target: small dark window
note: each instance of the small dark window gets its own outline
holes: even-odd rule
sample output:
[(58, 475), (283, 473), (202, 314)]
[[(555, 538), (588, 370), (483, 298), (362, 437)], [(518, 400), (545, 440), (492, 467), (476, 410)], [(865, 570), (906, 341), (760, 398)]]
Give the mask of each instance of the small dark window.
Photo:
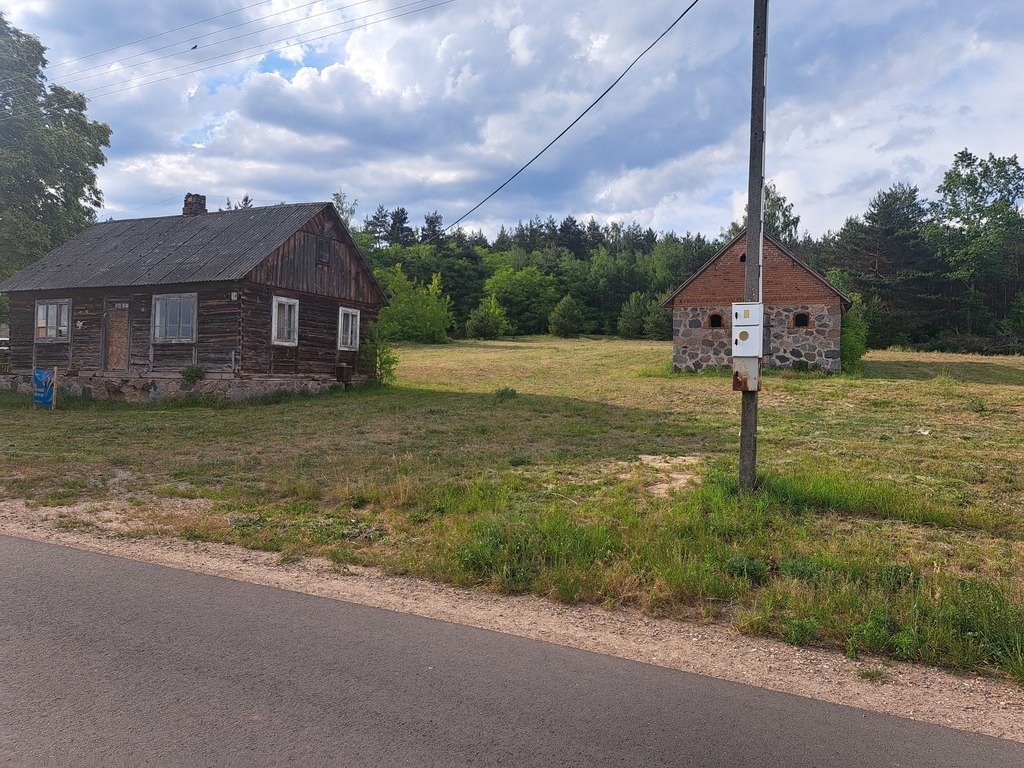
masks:
[(328, 266), (330, 260), (331, 242), (328, 238), (318, 237), (317, 242), (316, 260), (317, 266)]
[(808, 313), (797, 313), (794, 317), (794, 327), (803, 328), (809, 327), (809, 317)]
[(739, 260), (742, 263), (746, 262), (746, 253), (742, 253)]
[(723, 320), (722, 315), (718, 314), (711, 314), (709, 318), (709, 327), (714, 328), (723, 328)]

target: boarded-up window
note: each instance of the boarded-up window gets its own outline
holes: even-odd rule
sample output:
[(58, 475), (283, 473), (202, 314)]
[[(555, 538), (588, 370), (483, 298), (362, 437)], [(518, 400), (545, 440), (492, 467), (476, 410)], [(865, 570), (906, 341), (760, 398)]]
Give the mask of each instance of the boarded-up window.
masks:
[(330, 239), (323, 237), (317, 237), (316, 250), (316, 262), (317, 266), (328, 266), (330, 261), (331, 243)]
[(159, 343), (194, 343), (196, 339), (196, 330), (197, 294), (176, 294), (156, 295), (153, 299), (153, 340)]
[(272, 343), (276, 345), (291, 346), (297, 346), (298, 341), (299, 300), (274, 296), (273, 300), (272, 335)]
[(67, 341), (69, 337), (70, 316), (71, 312), (70, 300), (64, 299), (60, 300), (44, 300), (36, 302), (36, 326), (35, 337), (36, 341), (45, 342)]
[(339, 309), (339, 320), (338, 349), (353, 351), (358, 350), (359, 346), (359, 336), (360, 314), (359, 310), (349, 309), (343, 307)]

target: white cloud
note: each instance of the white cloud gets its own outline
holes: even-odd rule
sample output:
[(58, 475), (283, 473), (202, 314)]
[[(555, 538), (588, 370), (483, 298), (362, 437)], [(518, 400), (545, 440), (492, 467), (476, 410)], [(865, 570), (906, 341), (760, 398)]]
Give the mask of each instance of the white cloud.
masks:
[(532, 63), (534, 59), (534, 54), (530, 46), (531, 28), (526, 25), (521, 25), (513, 28), (509, 33), (508, 38), (509, 49), (511, 53), (513, 62), (519, 66), (526, 66)]
[[(301, 45), (302, 32), (390, 7), (379, 0), (343, 12), (331, 1), (300, 9), (301, 0), (277, 0), (236, 15), (53, 70), (55, 81), (96, 63), (102, 76), (80, 83), (95, 94), (191, 68), (193, 37), (263, 14), (293, 8), (273, 21), (305, 20), (289, 27), (266, 31), (269, 20), (237, 30), (262, 32), (234, 46), (266, 45), (292, 33), (291, 46), (266, 58), (246, 60), (95, 99), (89, 113), (113, 125), (113, 145), (99, 177), (111, 209), (128, 210), (198, 186), (237, 198), (247, 192), (261, 201), (324, 199), (340, 185), (368, 211), (378, 204), (407, 206), (416, 217), (436, 207), (450, 221), (484, 196), (566, 125), (681, 11), (677, 2), (657, 0), (628, 8), (613, 0), (503, 0), (458, 3)], [(1018, 76), (1024, 45), (1012, 32), (1024, 25), (1024, 10), (1016, 0), (991, 0), (982, 7), (949, 0), (833, 1), (824, 13), (816, 0), (792, 0), (772, 7), (769, 71), (768, 170), (812, 232), (820, 232), (863, 210), (878, 187), (898, 179), (916, 182), (929, 195), (957, 149), (1010, 154), (1021, 150), (1019, 125), (1024, 124), (1024, 81)], [(643, 225), (718, 234), (745, 206), (749, 93), (749, 5), (701, 3), (630, 74), (615, 91), (529, 171), (475, 215), (486, 231), (536, 215), (637, 219)], [(128, 15), (119, 0), (39, 0), (16, 4), (8, 17), (49, 44), (51, 60), (64, 61), (236, 8), (234, 0), (181, 0), (173, 4), (141, 0)], [(146, 65), (150, 50), (167, 41), (181, 46), (169, 60)], [(236, 49), (211, 44), (227, 33), (202, 38), (210, 56)], [(144, 210), (146, 215), (177, 210), (174, 202)]]

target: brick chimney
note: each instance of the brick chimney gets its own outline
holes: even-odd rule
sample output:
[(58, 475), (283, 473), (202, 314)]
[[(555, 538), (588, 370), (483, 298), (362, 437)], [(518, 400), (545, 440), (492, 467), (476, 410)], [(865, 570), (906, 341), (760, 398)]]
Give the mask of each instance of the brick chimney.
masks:
[(192, 193), (188, 193), (184, 195), (183, 216), (195, 216), (207, 213), (206, 200), (206, 196)]

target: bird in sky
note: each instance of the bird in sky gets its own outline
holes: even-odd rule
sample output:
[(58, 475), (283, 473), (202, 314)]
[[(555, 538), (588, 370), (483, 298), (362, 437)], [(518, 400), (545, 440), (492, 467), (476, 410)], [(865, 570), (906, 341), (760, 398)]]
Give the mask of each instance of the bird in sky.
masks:
[(196, 50), (198, 48), (198, 44), (194, 44), (190, 50)]

